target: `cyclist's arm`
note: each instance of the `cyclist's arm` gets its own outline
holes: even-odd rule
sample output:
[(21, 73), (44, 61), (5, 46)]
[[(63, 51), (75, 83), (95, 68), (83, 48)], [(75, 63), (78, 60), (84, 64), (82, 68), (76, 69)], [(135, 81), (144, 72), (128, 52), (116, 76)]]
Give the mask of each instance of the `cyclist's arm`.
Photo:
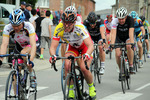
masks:
[(35, 34), (31, 36), (29, 36), (30, 40), (31, 50), (31, 55), (30, 59), (32, 62), (34, 58), (36, 53), (36, 35)]
[(49, 51), (49, 52), (51, 56), (56, 54), (56, 50), (58, 45), (59, 45), (59, 40), (56, 40), (52, 39), (51, 45)]
[(90, 55), (91, 55), (94, 49), (93, 43), (90, 37), (86, 38), (83, 40), (88, 49), (86, 53)]
[(133, 43), (134, 43), (134, 28), (129, 28), (129, 34), (130, 42)]
[(102, 39), (105, 39), (105, 33), (104, 35), (105, 30), (105, 26), (101, 26), (100, 29), (100, 31)]
[[(6, 54), (8, 43), (9, 45), (9, 36), (4, 36), (3, 34), (2, 44), (1, 45), (0, 54)], [(3, 58), (0, 58), (0, 60), (3, 60)]]
[(144, 26), (141, 26), (140, 28), (142, 32), (143, 37), (145, 35), (145, 31)]
[(114, 44), (116, 39), (116, 29), (111, 29), (111, 44)]

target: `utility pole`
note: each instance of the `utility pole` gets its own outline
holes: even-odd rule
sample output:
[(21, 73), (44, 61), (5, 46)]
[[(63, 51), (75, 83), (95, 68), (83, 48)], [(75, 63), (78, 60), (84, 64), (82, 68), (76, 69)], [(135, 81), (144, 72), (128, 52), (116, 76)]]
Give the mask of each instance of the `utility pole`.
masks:
[(16, 9), (18, 9), (20, 4), (20, 0), (16, 0), (15, 6), (16, 4)]
[(116, 9), (118, 9), (118, 5), (119, 1), (117, 0), (116, 1)]

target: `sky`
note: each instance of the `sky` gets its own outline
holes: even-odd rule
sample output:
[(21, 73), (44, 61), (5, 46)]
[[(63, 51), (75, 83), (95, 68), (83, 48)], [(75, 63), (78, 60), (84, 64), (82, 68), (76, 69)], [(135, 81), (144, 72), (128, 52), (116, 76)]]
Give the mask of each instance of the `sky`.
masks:
[(95, 11), (106, 9), (111, 9), (111, 6), (115, 4), (116, 2), (116, 0), (95, 0), (96, 2), (96, 6), (95, 4), (96, 8), (95, 6)]

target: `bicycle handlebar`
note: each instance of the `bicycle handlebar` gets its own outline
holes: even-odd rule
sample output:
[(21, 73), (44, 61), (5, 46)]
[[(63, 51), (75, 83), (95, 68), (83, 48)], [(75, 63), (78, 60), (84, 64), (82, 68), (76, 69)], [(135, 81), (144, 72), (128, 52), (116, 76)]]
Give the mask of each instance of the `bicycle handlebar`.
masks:
[[(60, 56), (56, 57), (56, 60), (64, 59), (68, 59), (72, 60), (80, 58), (82, 58), (82, 56), (75, 57), (70, 55), (71, 56), (65, 57), (58, 57)], [(56, 67), (55, 62), (53, 62), (52, 65), (53, 66), (55, 71), (58, 71)], [(87, 62), (85, 60), (85, 65), (87, 70), (89, 70), (88, 65), (87, 67)]]

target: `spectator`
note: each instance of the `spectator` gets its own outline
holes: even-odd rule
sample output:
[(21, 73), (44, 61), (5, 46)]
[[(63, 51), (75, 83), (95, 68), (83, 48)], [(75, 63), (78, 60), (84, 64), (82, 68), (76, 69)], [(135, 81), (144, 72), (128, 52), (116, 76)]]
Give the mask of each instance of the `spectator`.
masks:
[(37, 13), (36, 9), (32, 9), (31, 12), (32, 16), (33, 15), (29, 20), (33, 25), (35, 29), (36, 27), (35, 23), (34, 22), (36, 18), (37, 20), (38, 15), (37, 17)]
[(21, 4), (21, 8), (19, 8), (23, 11), (24, 11), (26, 6), (26, 2), (24, 1), (22, 1)]
[[(36, 28), (35, 30), (38, 37), (39, 43), (41, 44), (40, 40), (41, 38), (41, 25), (40, 27), (41, 23), (41, 22), (45, 17), (44, 11), (41, 11), (40, 16), (34, 21)], [(37, 51), (37, 53), (40, 53), (40, 48), (38, 48)]]
[(43, 55), (45, 47), (46, 41), (48, 44), (48, 48), (50, 48), (51, 34), (51, 25), (54, 25), (52, 23), (52, 19), (51, 21), (50, 16), (51, 12), (50, 11), (46, 11), (46, 18), (43, 19), (41, 23), (41, 54), (40, 59), (44, 59)]
[(26, 19), (26, 21), (29, 21), (30, 16), (31, 17), (30, 13), (31, 15), (32, 5), (30, 4), (26, 4), (26, 10), (25, 8), (24, 12)]

